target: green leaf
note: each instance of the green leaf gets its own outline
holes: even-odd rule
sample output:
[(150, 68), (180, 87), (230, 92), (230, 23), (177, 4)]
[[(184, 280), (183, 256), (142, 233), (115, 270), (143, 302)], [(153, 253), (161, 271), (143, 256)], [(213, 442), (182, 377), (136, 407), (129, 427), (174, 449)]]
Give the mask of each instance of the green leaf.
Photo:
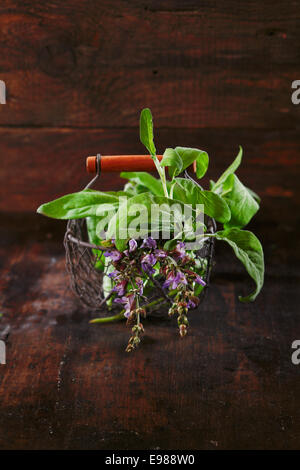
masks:
[(136, 195), (144, 192), (148, 192), (148, 188), (140, 184), (136, 184), (132, 179), (131, 182), (126, 184), (125, 183), (124, 190), (126, 193), (127, 197), (132, 197)]
[[(103, 243), (97, 235), (97, 225), (100, 220), (100, 218), (94, 217), (87, 217), (86, 222), (89, 241), (92, 244), (100, 246)], [(95, 268), (103, 271), (105, 263), (105, 258), (103, 252), (100, 250), (92, 249), (92, 251), (96, 258), (95, 264)]]
[(222, 196), (226, 201), (230, 209), (231, 213), (231, 219), (225, 224), (224, 228), (236, 227), (241, 228), (248, 224), (252, 218), (259, 209), (259, 206), (248, 190), (241, 182), (235, 174), (230, 174), (224, 182), (223, 185), (223, 191)]
[(247, 189), (251, 195), (256, 201), (259, 205), (261, 201), (261, 200), (260, 196), (255, 192), (251, 189), (247, 187)]
[(167, 148), (163, 154), (163, 158), (160, 163), (164, 168), (166, 166), (170, 168), (168, 168), (169, 174), (172, 179), (179, 174), (182, 170), (183, 164), (182, 160), (180, 156), (177, 152), (176, 149), (168, 148)]
[(96, 217), (87, 217), (86, 221), (87, 229), (89, 240), (90, 243), (96, 245), (100, 246), (101, 245), (101, 241), (97, 235), (97, 226), (99, 219)]
[(194, 295), (196, 295), (198, 297), (204, 289), (205, 286), (199, 285), (201, 284), (196, 284), (194, 288)]
[(167, 240), (164, 244), (163, 249), (164, 247), (164, 250), (170, 251), (176, 248), (177, 243), (178, 245), (179, 240), (175, 238), (176, 239)]
[(150, 109), (146, 108), (142, 110), (140, 117), (140, 139), (141, 141), (148, 150), (149, 152), (152, 156), (156, 155), (156, 149), (154, 144), (153, 127), (152, 115)]
[(129, 182), (124, 185), (124, 192), (125, 192), (131, 197), (136, 194), (137, 194), (136, 188), (136, 184), (131, 182)]
[(181, 201), (186, 204), (192, 204), (194, 208), (198, 204), (204, 204), (204, 213), (218, 221), (222, 223), (225, 223), (230, 220), (231, 215), (230, 210), (225, 200), (218, 195), (210, 191), (205, 191), (200, 189), (196, 184), (189, 180), (182, 178), (176, 178), (173, 193), (174, 198)]
[(198, 179), (202, 178), (206, 173), (208, 168), (209, 162), (209, 158), (208, 154), (204, 151), (199, 151), (202, 153), (197, 157), (196, 162), (196, 175)]
[(119, 198), (120, 197), (131, 197), (132, 195), (130, 191), (127, 192), (126, 190), (122, 190), (118, 191), (107, 191), (104, 193), (115, 196)]
[[(170, 167), (172, 167), (171, 171), (174, 176), (176, 176), (183, 171), (188, 167), (195, 161), (196, 163), (196, 173), (198, 178), (202, 178), (206, 172), (208, 167), (209, 161), (208, 154), (204, 151), (198, 149), (192, 148), (181, 147), (177, 147), (174, 149), (167, 149), (168, 151), (165, 162), (165, 166), (169, 166), (169, 173), (170, 171)], [(180, 161), (181, 163), (181, 167), (179, 172)], [(173, 150), (174, 153), (169, 152)], [(165, 160), (163, 158), (162, 162)]]
[[(138, 224), (141, 237), (146, 237), (151, 229), (151, 223), (156, 225), (157, 230), (165, 229), (169, 231), (170, 223), (167, 219), (164, 226), (164, 221), (160, 222), (160, 217), (163, 213), (168, 214), (171, 207), (178, 204), (183, 214), (184, 212), (184, 202), (161, 196), (156, 196), (149, 192), (137, 195), (129, 199), (123, 204), (121, 204), (117, 212), (110, 222), (106, 236), (107, 239), (115, 238), (115, 245), (120, 252), (126, 250), (128, 238), (132, 238), (127, 228), (133, 228), (132, 223), (138, 220), (137, 212), (141, 213), (141, 224)], [(152, 213), (151, 209), (153, 205), (156, 205), (158, 211), (155, 220), (151, 219)], [(172, 228), (176, 222), (176, 213), (175, 216), (170, 218), (171, 224), (173, 223)], [(132, 215), (131, 211), (134, 209), (136, 209)]]
[(242, 147), (240, 145), (239, 150), (239, 152), (237, 156), (233, 162), (224, 172), (220, 177), (216, 183), (214, 184), (213, 189), (214, 191), (223, 184), (229, 175), (235, 172), (240, 165), (241, 161), (242, 161), (243, 151)]
[(101, 214), (102, 210), (101, 206), (103, 205), (103, 211), (107, 211), (108, 207), (115, 208), (118, 206), (119, 198), (104, 192), (96, 191), (85, 191), (69, 194), (40, 206), (37, 210), (38, 213), (57, 219), (77, 219), (92, 216), (97, 216)]
[(157, 179), (150, 174), (146, 172), (122, 172), (120, 175), (121, 178), (124, 178), (134, 182), (138, 185), (142, 185), (143, 186), (149, 190), (154, 194), (160, 196), (164, 194), (162, 185), (161, 181)]
[(233, 228), (222, 231), (216, 232), (215, 236), (219, 240), (226, 241), (232, 248), (238, 259), (242, 262), (251, 278), (255, 281), (256, 285), (254, 292), (245, 297), (239, 297), (239, 301), (245, 302), (254, 301), (261, 290), (264, 282), (264, 259), (263, 250), (260, 242), (254, 234), (249, 231), (244, 231), (236, 228)]
[[(107, 275), (114, 271), (115, 268), (108, 257), (104, 257), (104, 261), (105, 265), (104, 268), (105, 274), (104, 274), (102, 283), (104, 298), (106, 298), (110, 293), (114, 286), (113, 284), (113, 280)], [(113, 299), (111, 296), (106, 302), (107, 306), (110, 307), (112, 306)]]

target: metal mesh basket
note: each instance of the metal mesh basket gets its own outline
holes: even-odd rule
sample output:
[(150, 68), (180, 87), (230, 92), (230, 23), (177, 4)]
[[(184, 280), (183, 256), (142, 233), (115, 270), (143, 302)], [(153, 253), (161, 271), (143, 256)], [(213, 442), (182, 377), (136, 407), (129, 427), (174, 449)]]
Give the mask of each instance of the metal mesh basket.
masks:
[[(103, 250), (96, 245), (89, 243), (85, 219), (68, 221), (64, 242), (66, 253), (66, 267), (70, 277), (71, 287), (74, 292), (85, 305), (94, 309), (98, 309), (103, 306), (104, 307), (106, 301), (103, 290), (103, 278), (105, 274), (96, 268), (95, 265)], [(205, 265), (204, 279), (206, 283), (206, 286), (199, 296), (199, 301), (202, 301), (209, 283), (214, 247), (214, 238), (210, 237), (196, 253), (196, 257)], [(159, 297), (163, 297), (164, 301), (171, 303), (171, 299), (168, 295), (168, 293), (163, 287), (163, 280), (152, 279), (154, 286), (149, 298), (147, 295), (149, 301)], [(214, 233), (216, 230), (216, 225), (213, 219), (206, 217), (205, 221), (208, 233)], [(91, 187), (95, 182), (99, 174), (88, 184), (87, 188)], [(191, 179), (190, 175), (186, 172), (185, 177)], [(119, 306), (115, 305), (114, 308), (119, 310)]]

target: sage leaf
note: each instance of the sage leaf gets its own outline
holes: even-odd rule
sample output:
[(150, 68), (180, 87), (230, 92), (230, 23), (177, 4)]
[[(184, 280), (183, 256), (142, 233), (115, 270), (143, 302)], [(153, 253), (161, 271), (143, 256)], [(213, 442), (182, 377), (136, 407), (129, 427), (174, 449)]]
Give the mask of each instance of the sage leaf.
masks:
[(148, 149), (149, 153), (153, 156), (156, 155), (156, 149), (154, 144), (153, 127), (153, 123), (152, 116), (151, 112), (149, 108), (146, 108), (142, 110), (140, 117), (140, 139), (144, 146)]
[(121, 197), (131, 197), (132, 195), (130, 191), (127, 192), (126, 190), (122, 190), (118, 191), (106, 191), (106, 194), (112, 195), (118, 197), (118, 198)]
[[(89, 241), (92, 244), (99, 246), (102, 244), (100, 239), (97, 234), (97, 226), (100, 221), (100, 218), (94, 217), (87, 217), (86, 222)], [(96, 269), (103, 271), (104, 269), (105, 262), (105, 258), (103, 253), (101, 250), (93, 249), (92, 250), (92, 251), (95, 256), (95, 261), (94, 265)]]
[(202, 178), (206, 173), (208, 168), (209, 162), (209, 157), (206, 151), (199, 151), (201, 152), (196, 159), (196, 175), (198, 179)]
[(95, 245), (100, 246), (101, 245), (101, 241), (99, 237), (97, 235), (97, 225), (99, 221), (100, 220), (96, 217), (87, 217), (86, 220), (87, 230), (90, 243)]
[(161, 180), (159, 180), (150, 174), (146, 172), (122, 172), (120, 175), (121, 178), (124, 178), (144, 187), (151, 191), (154, 194), (159, 196), (163, 196), (164, 193), (162, 185)]
[(227, 168), (214, 185), (212, 189), (215, 191), (218, 188), (223, 184), (229, 175), (234, 173), (240, 165), (242, 160), (243, 152), (243, 150), (241, 146), (239, 148), (239, 152), (237, 156), (230, 166)]
[(261, 290), (264, 282), (264, 259), (263, 250), (260, 242), (256, 236), (252, 232), (238, 229), (239, 228), (232, 228), (222, 231), (218, 231), (215, 235), (217, 239), (228, 243), (232, 248), (236, 256), (242, 263), (250, 276), (256, 284), (256, 289), (252, 293), (245, 297), (239, 296), (239, 301), (246, 302), (254, 301)]
[[(172, 177), (177, 175), (188, 167), (194, 162), (196, 163), (196, 172), (197, 178), (202, 178), (205, 174), (208, 168), (209, 158), (207, 152), (195, 148), (177, 147), (174, 149), (167, 149), (168, 151), (166, 156), (166, 160), (163, 158), (162, 162), (164, 166), (168, 166), (170, 174)], [(173, 150), (173, 152), (170, 151)]]
[[(137, 225), (139, 228), (139, 237), (144, 238), (150, 233), (151, 229), (159, 230), (172, 230), (177, 222), (182, 222), (182, 214), (191, 212), (185, 210), (185, 206), (182, 201), (168, 198), (163, 196), (156, 196), (149, 192), (137, 195), (129, 199), (121, 204), (117, 212), (110, 221), (106, 235), (106, 239), (114, 238), (116, 247), (120, 252), (126, 249), (128, 239), (132, 237), (129, 230), (134, 229), (133, 224), (139, 218), (136, 213), (140, 212), (140, 219)], [(163, 216), (161, 222), (160, 216), (164, 214), (169, 216), (172, 209), (176, 207), (182, 211), (177, 215), (175, 210), (172, 218), (166, 217), (165, 223)], [(157, 209), (156, 219), (153, 219), (152, 207), (155, 205)], [(191, 211), (195, 216), (195, 211)]]
[(170, 251), (175, 249), (177, 244), (179, 243), (179, 240), (175, 238), (174, 239), (168, 240), (164, 243), (164, 247), (163, 245), (164, 250), (166, 250)]
[(236, 227), (241, 228), (247, 225), (259, 209), (259, 206), (255, 199), (252, 196), (249, 191), (241, 182), (235, 174), (230, 174), (227, 178), (223, 184), (223, 189), (222, 196), (226, 201), (230, 209), (231, 213), (231, 217), (229, 221), (224, 225), (224, 228)]
[(37, 210), (37, 212), (52, 218), (65, 220), (68, 219), (78, 219), (93, 216), (97, 216), (101, 214), (102, 210), (101, 206), (103, 206), (103, 211), (107, 211), (108, 207), (117, 208), (119, 201), (118, 197), (104, 192), (96, 191), (84, 191), (69, 194), (42, 205)]
[(230, 220), (231, 213), (226, 201), (218, 195), (210, 191), (202, 190), (194, 183), (190, 180), (183, 178), (175, 178), (175, 184), (173, 190), (173, 195), (175, 199), (180, 200), (186, 204), (191, 204), (195, 208), (196, 204), (204, 204), (204, 213), (218, 221), (222, 223), (225, 223)]
[(260, 196), (255, 192), (251, 189), (247, 187), (247, 189), (251, 195), (256, 201), (259, 205), (261, 201), (261, 200)]
[(169, 174), (172, 179), (176, 176), (181, 173), (183, 166), (183, 162), (179, 153), (177, 153), (176, 149), (168, 148), (167, 148), (163, 154), (163, 158), (160, 163), (163, 167), (167, 166), (168, 168)]
[[(103, 279), (102, 283), (103, 289), (104, 298), (108, 297), (110, 293), (113, 288), (114, 287), (112, 278), (107, 275), (113, 272), (115, 268), (108, 257), (104, 257), (104, 264), (105, 264), (104, 268), (105, 274), (103, 275)], [(111, 307), (113, 302), (113, 298), (111, 297), (106, 301), (107, 307)]]

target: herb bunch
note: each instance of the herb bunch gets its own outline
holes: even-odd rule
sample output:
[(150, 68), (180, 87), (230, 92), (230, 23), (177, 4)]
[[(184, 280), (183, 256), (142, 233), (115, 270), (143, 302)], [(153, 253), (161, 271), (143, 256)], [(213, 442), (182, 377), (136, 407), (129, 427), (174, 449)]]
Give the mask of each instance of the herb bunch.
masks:
[[(192, 180), (180, 176), (193, 163), (198, 180), (205, 176), (209, 163), (209, 158), (206, 152), (198, 149), (185, 147), (167, 148), (161, 161), (158, 160), (154, 143), (152, 115), (150, 109), (143, 109), (140, 119), (140, 138), (153, 159), (159, 179), (146, 172), (122, 172), (121, 177), (128, 180), (122, 191), (103, 192), (89, 189), (67, 195), (38, 207), (38, 212), (49, 217), (60, 219), (77, 219), (86, 218), (87, 229), (90, 242), (98, 247), (102, 247), (102, 251), (94, 250), (95, 258), (95, 268), (103, 271), (103, 288), (108, 308), (115, 304), (120, 304), (123, 310), (117, 317), (127, 319), (127, 323), (131, 328), (131, 335), (126, 351), (131, 352), (140, 342), (144, 329), (142, 320), (150, 308), (162, 302), (169, 302), (168, 315), (177, 317), (179, 332), (182, 337), (187, 333), (189, 310), (197, 308), (201, 291), (205, 288), (204, 276), (206, 267), (206, 259), (201, 260), (195, 255), (200, 246), (211, 237), (229, 244), (233, 251), (255, 283), (255, 290), (248, 295), (238, 298), (243, 302), (254, 301), (263, 286), (264, 278), (264, 259), (262, 246), (257, 237), (251, 232), (244, 229), (259, 209), (260, 199), (255, 193), (244, 185), (235, 173), (242, 161), (242, 147), (233, 162), (215, 182), (211, 181), (208, 191)], [(191, 215), (184, 220), (185, 227), (189, 226), (194, 230), (175, 233), (176, 217), (169, 221), (170, 236), (168, 240), (161, 239), (160, 235), (165, 227), (160, 216), (175, 203), (184, 210), (189, 205), (192, 209)], [(129, 228), (135, 218), (131, 211), (138, 204), (142, 204), (149, 215), (153, 205), (158, 206), (156, 231), (159, 237), (153, 238), (149, 223), (142, 226), (138, 237), (131, 237)], [(212, 218), (218, 223), (219, 229), (214, 233), (209, 233), (203, 223), (203, 232), (195, 238), (195, 228), (199, 222), (199, 204), (206, 216)], [(161, 290), (162, 297), (149, 303), (148, 296), (150, 291), (157, 288)], [(196, 241), (195, 248), (187, 248), (190, 240)], [(165, 168), (168, 168), (169, 180), (166, 176)], [(100, 322), (104, 319), (95, 319), (91, 322)]]

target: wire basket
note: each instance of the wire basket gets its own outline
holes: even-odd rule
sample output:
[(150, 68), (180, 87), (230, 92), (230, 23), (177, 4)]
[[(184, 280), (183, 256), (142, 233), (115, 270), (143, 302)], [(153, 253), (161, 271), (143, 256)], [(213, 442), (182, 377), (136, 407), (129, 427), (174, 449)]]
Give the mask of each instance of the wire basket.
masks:
[[(104, 248), (93, 244), (89, 243), (86, 223), (86, 219), (79, 219), (77, 220), (69, 220), (64, 239), (64, 243), (66, 254), (66, 267), (70, 277), (71, 287), (73, 291), (79, 298), (83, 304), (93, 309), (98, 309), (105, 306), (107, 298), (104, 294), (103, 287), (103, 279), (105, 274), (94, 266), (101, 255)], [(199, 301), (198, 308), (205, 295), (209, 283), (214, 249), (214, 238), (210, 237), (195, 254), (196, 258), (205, 266), (203, 278), (206, 282), (206, 286), (198, 297)], [(165, 302), (172, 303), (167, 290), (163, 289), (163, 279), (152, 279), (153, 287), (151, 294), (147, 296), (149, 301), (162, 296)], [(215, 220), (205, 216), (205, 222), (208, 234), (216, 232), (216, 225)], [(87, 185), (85, 189), (90, 188), (95, 182), (99, 174)], [(193, 178), (185, 171), (185, 177), (189, 179)], [(113, 304), (113, 309), (120, 309), (119, 305)]]

